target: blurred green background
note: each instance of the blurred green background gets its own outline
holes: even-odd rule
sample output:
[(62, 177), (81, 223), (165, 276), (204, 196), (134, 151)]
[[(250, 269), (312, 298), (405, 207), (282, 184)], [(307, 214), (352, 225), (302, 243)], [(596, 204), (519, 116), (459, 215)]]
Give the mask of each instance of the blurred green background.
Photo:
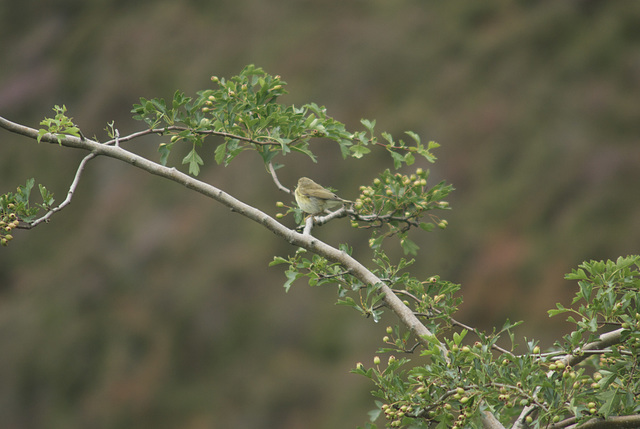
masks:
[[(170, 97), (177, 88), (192, 94), (211, 85), (210, 76), (231, 77), (250, 62), (284, 78), (290, 93), (282, 103), (316, 102), (354, 131), (362, 118), (377, 119), (378, 128), (399, 136), (407, 129), (442, 144), (437, 165), (415, 164), (431, 170), (432, 184), (444, 179), (453, 184), (452, 211), (439, 213), (449, 221), (449, 229), (413, 235), (421, 250), (413, 271), (423, 278), (435, 274), (461, 284), (464, 301), (459, 320), (488, 329), (508, 319), (527, 321), (518, 334), (540, 339), (546, 348), (567, 328), (561, 321), (545, 315), (557, 300), (569, 304), (575, 286), (562, 277), (584, 259), (605, 259), (638, 252), (640, 229), (640, 2), (427, 1), (241, 1), (67, 1), (7, 1), (0, 3), (0, 115), (36, 128), (55, 104), (64, 104), (85, 135), (104, 139), (106, 122), (114, 121), (122, 136), (143, 128), (128, 113), (139, 97)], [(6, 428), (348, 428), (365, 423), (373, 386), (348, 371), (360, 360), (369, 365), (392, 316), (377, 324), (335, 304), (335, 290), (298, 284), (285, 294), (281, 267), (267, 267), (274, 255), (286, 255), (295, 249), (253, 224), (201, 196), (110, 159), (92, 160), (71, 205), (45, 225), (15, 233), (11, 246), (0, 251), (0, 415)], [(40, 144), (0, 130), (0, 193), (11, 191), (31, 177), (55, 192), (58, 203), (63, 200), (83, 152)], [(281, 178), (288, 187), (305, 174), (351, 198), (391, 161), (383, 154), (361, 162), (343, 161), (333, 145), (318, 143), (319, 163), (295, 156), (285, 158)], [(276, 200), (292, 201), (274, 188), (258, 159), (244, 153), (227, 169), (213, 163), (214, 141), (200, 153), (207, 161), (200, 178), (273, 215)], [(363, 259), (369, 256), (366, 232), (352, 230), (345, 219), (315, 231), (332, 245), (348, 240)], [(132, 143), (137, 151), (157, 160), (157, 138)], [(169, 158), (180, 169), (180, 152)]]

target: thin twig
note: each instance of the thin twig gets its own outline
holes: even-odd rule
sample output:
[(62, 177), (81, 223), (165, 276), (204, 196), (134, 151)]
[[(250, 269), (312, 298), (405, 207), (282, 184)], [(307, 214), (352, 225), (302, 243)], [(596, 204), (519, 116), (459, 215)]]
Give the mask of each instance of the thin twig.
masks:
[(24, 229), (29, 229), (34, 227), (43, 222), (48, 222), (51, 216), (55, 213), (61, 210), (65, 207), (70, 204), (74, 193), (78, 185), (83, 171), (88, 161), (95, 157), (96, 153), (92, 152), (85, 156), (82, 160), (79, 165), (72, 183), (67, 194), (67, 196), (63, 202), (56, 207), (51, 209), (42, 217), (29, 223)]
[(311, 215), (306, 218), (305, 225), (303, 232), (303, 235), (310, 235), (312, 229), (314, 224), (314, 216)]
[(161, 128), (153, 128), (130, 134), (130, 135), (117, 138), (104, 142), (105, 145), (113, 145), (118, 140), (121, 142), (129, 141), (142, 136), (153, 134), (162, 135), (169, 131), (182, 131), (191, 130), (194, 134), (209, 135), (213, 135), (227, 138), (240, 140), (259, 145), (267, 146), (271, 146), (275, 145), (280, 146), (280, 143), (273, 141), (259, 141), (251, 138), (218, 131), (208, 130), (195, 130), (188, 127), (172, 125), (174, 126), (170, 126)]
[(279, 189), (284, 192), (288, 194), (292, 194), (292, 191), (281, 184), (278, 178), (274, 167), (273, 166), (272, 162), (268, 162), (268, 169), (271, 175), (274, 182), (278, 188)]

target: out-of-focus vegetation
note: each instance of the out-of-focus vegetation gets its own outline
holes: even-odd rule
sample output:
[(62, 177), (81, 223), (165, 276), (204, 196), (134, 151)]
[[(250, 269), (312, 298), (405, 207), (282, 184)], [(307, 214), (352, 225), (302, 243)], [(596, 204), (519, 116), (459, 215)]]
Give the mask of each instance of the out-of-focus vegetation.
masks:
[[(104, 138), (110, 120), (124, 133), (139, 129), (128, 112), (139, 97), (169, 97), (177, 88), (189, 92), (207, 86), (211, 75), (233, 75), (250, 62), (289, 82), (287, 102), (326, 105), (329, 114), (353, 126), (363, 117), (377, 119), (379, 126), (398, 134), (409, 128), (443, 144), (432, 177), (454, 183), (448, 230), (414, 238), (422, 248), (420, 269), (462, 284), (466, 321), (488, 326), (510, 320), (540, 318), (537, 327), (556, 338), (544, 311), (574, 294), (562, 276), (584, 259), (605, 259), (636, 252), (640, 237), (638, 186), (640, 178), (640, 27), (640, 4), (612, 2), (442, 2), (167, 2), (3, 2), (0, 7), (3, 66), (0, 70), (0, 109), (6, 118), (35, 126), (55, 104), (65, 104), (84, 134)], [(199, 197), (108, 160), (97, 159), (92, 164), (71, 205), (49, 223), (28, 232), (15, 231), (12, 246), (0, 249), (0, 358), (0, 412), (8, 427), (244, 427), (305, 428), (354, 427), (371, 406), (368, 383), (346, 372), (378, 346), (384, 329), (333, 305), (334, 291), (296, 287), (284, 294), (280, 270), (266, 267), (273, 255), (292, 251), (276, 238)], [(62, 200), (82, 155), (3, 134), (0, 161), (0, 192), (6, 193), (34, 175)], [(209, 162), (200, 177), (273, 214), (282, 195), (270, 184), (260, 161), (240, 157), (229, 170)], [(341, 160), (338, 151), (321, 150), (318, 165), (300, 158), (298, 166), (280, 174), (291, 187), (302, 174), (337, 188), (346, 199), (358, 193), (352, 186), (372, 177), (388, 159), (369, 169)], [(368, 253), (366, 243), (346, 225), (333, 224), (316, 232), (329, 242), (348, 239), (357, 252)], [(150, 143), (147, 156), (156, 157), (156, 145)]]

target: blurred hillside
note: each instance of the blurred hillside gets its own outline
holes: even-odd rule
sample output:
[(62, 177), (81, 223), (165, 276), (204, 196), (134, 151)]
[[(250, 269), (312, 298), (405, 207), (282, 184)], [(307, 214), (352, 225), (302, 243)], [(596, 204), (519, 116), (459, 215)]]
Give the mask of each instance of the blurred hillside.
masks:
[[(546, 312), (557, 300), (568, 304), (574, 287), (562, 277), (584, 259), (606, 259), (637, 252), (640, 241), (640, 2), (568, 1), (564, 2), (282, 1), (64, 1), (0, 2), (0, 45), (4, 56), (0, 70), (0, 115), (33, 127), (57, 104), (63, 104), (86, 135), (104, 138), (106, 123), (114, 120), (122, 135), (141, 129), (128, 112), (139, 97), (170, 97), (177, 88), (190, 94), (211, 84), (210, 75), (232, 76), (251, 62), (290, 83), (283, 103), (316, 102), (355, 130), (361, 118), (377, 119), (378, 128), (399, 135), (409, 129), (442, 144), (437, 165), (415, 165), (431, 169), (433, 183), (443, 179), (454, 184), (448, 230), (413, 236), (422, 249), (414, 269), (424, 277), (436, 274), (461, 284), (465, 301), (460, 319), (489, 329), (507, 319), (528, 321), (520, 332), (549, 346), (564, 328), (561, 320), (547, 319)], [(373, 403), (368, 382), (347, 373), (359, 361), (368, 361), (378, 346), (385, 329), (335, 305), (335, 291), (298, 284), (285, 295), (281, 268), (267, 266), (274, 256), (294, 251), (290, 246), (200, 196), (107, 159), (92, 160), (70, 207), (34, 231), (17, 232), (10, 248), (0, 248), (0, 411), (5, 427), (179, 428), (349, 428), (363, 423)], [(83, 154), (0, 132), (0, 192), (12, 191), (31, 176), (55, 192), (57, 201), (62, 201)], [(341, 161), (337, 147), (321, 149), (318, 165), (291, 155), (280, 177), (291, 187), (303, 173), (337, 189), (347, 199), (391, 162), (383, 155), (360, 163)], [(282, 196), (270, 183), (259, 160), (242, 155), (228, 169), (214, 164), (212, 143), (201, 178), (273, 215)], [(358, 255), (368, 256), (367, 237), (339, 222), (316, 230), (319, 237), (335, 244), (348, 239)], [(133, 144), (152, 159), (157, 159), (157, 139)], [(180, 153), (170, 159), (180, 169)]]

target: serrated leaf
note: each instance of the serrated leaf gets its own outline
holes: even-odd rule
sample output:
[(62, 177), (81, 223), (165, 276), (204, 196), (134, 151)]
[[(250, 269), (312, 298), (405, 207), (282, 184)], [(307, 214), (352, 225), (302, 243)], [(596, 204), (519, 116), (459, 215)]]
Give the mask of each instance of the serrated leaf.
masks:
[(39, 184), (39, 188), (42, 199), (45, 206), (52, 206), (55, 201), (53, 197), (53, 194), (46, 189), (42, 184)]
[(407, 238), (403, 238), (400, 242), (401, 246), (402, 247), (405, 254), (417, 255), (417, 251), (419, 250), (419, 246), (412, 241)]
[(405, 159), (404, 156), (398, 153), (393, 151), (389, 151), (392, 157), (394, 164), (394, 168), (397, 169), (401, 168), (403, 163)]
[(226, 153), (226, 142), (225, 142), (221, 144), (215, 149), (215, 161), (217, 164), (221, 164), (224, 160)]
[(296, 151), (302, 153), (306, 155), (315, 163), (317, 163), (317, 159), (315, 155), (309, 150), (308, 149), (308, 144), (304, 143), (306, 144), (299, 144), (291, 146), (290, 147), (291, 150)]
[(371, 152), (372, 151), (368, 148), (364, 146), (360, 145), (354, 145), (356, 146), (352, 146), (348, 149), (351, 151), (352, 157), (356, 158), (357, 159), (361, 158), (365, 155)]
[(196, 177), (199, 173), (200, 169), (199, 165), (203, 165), (203, 161), (196, 151), (194, 147), (185, 157), (182, 162), (182, 164), (189, 164), (189, 173)]
[(411, 165), (415, 162), (415, 158), (414, 155), (410, 152), (408, 152), (404, 157), (404, 161), (408, 167), (409, 166)]
[(281, 257), (277, 256), (275, 256), (273, 261), (270, 262), (268, 266), (270, 267), (273, 266), (285, 263), (287, 263), (289, 262), (285, 259)]
[(417, 144), (420, 144), (421, 141), (419, 135), (412, 131), (405, 131), (405, 134), (409, 135)]
[(37, 137), (37, 143), (40, 143), (42, 138), (48, 131), (45, 129), (39, 129)]
[(609, 417), (615, 409), (620, 401), (616, 391), (610, 390), (597, 394), (598, 399), (602, 401), (603, 403), (599, 409), (599, 413), (605, 418)]
[(288, 292), (293, 282), (301, 276), (303, 275), (299, 273), (300, 272), (289, 270), (288, 269), (285, 273), (286, 278), (287, 276), (287, 280), (284, 284), (285, 291)]

